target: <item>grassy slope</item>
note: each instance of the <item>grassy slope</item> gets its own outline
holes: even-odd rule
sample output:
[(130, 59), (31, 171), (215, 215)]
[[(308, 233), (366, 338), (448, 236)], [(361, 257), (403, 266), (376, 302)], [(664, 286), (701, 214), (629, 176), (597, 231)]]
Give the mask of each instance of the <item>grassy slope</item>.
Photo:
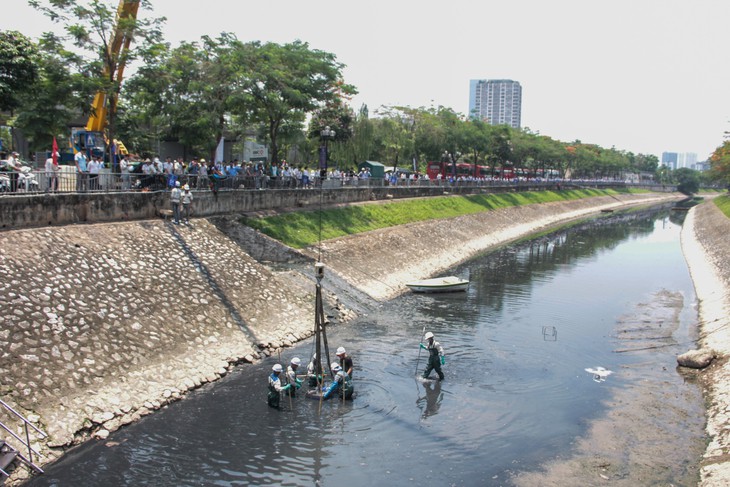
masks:
[(302, 248), (320, 241), (408, 223), (466, 215), (512, 206), (572, 200), (599, 196), (614, 195), (622, 193), (645, 192), (630, 190), (623, 191), (586, 189), (579, 190), (547, 191), (459, 196), (448, 196), (394, 201), (382, 204), (356, 205), (313, 211), (302, 211), (261, 218), (246, 218), (241, 222), (293, 248)]
[(724, 214), (730, 219), (730, 196), (726, 195), (716, 197), (713, 201)]

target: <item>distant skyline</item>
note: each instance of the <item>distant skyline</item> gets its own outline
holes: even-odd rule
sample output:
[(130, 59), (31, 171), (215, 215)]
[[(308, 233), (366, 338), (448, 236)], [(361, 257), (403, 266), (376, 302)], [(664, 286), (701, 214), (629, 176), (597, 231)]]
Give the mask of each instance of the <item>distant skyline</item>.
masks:
[[(448, 2), (401, 0), (396, 2), (375, 0), (365, 3), (325, 4), (279, 0), (274, 10), (270, 3), (241, 0), (216, 0), (204, 4), (190, 0), (151, 0), (156, 15), (168, 17), (164, 30), (166, 40), (177, 46), (181, 40), (196, 41), (203, 35), (216, 36), (225, 31), (234, 33), (243, 41), (256, 40), (284, 43), (299, 39), (318, 49), (334, 53), (345, 67), (345, 81), (356, 86), (360, 93), (351, 100), (354, 110), (366, 103), (372, 113), (383, 105), (407, 105), (412, 107), (447, 106), (467, 116), (470, 79), (510, 79), (519, 81), (523, 88), (522, 127), (568, 143), (574, 140), (660, 157), (663, 152), (695, 152), (702, 161), (723, 141), (724, 132), (730, 130), (730, 68), (725, 61), (725, 47), (730, 44), (730, 2), (723, 0), (598, 0), (525, 0), (473, 2), (464, 0)], [(18, 30), (33, 38), (55, 26), (51, 21), (27, 5), (27, 0), (4, 0), (0, 28)]]

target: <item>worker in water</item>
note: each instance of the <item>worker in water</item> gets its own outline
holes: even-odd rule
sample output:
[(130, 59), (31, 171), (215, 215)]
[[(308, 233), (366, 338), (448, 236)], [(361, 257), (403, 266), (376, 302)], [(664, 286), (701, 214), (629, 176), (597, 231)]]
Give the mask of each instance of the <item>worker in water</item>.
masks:
[(323, 393), (323, 399), (327, 399), (335, 397), (342, 398), (344, 388), (344, 395), (346, 399), (350, 399), (354, 389), (350, 380), (341, 367), (337, 362), (333, 362), (330, 367), (332, 372), (335, 374), (332, 382)]
[(275, 364), (272, 368), (272, 373), (269, 377), (268, 382), (268, 388), (269, 390), (267, 400), (269, 407), (279, 408), (280, 398), (280, 392), (289, 390), (291, 387), (290, 383), (284, 386), (283, 387), (280, 379), (280, 375), (283, 369), (281, 364)]
[(420, 343), (420, 347), (428, 351), (429, 355), (427, 366), (422, 377), (428, 379), (432, 370), (436, 371), (441, 381), (445, 378), (440, 366), (445, 364), (443, 349), (439, 342), (435, 341), (433, 332), (428, 332), (423, 336), (427, 344)]
[(344, 347), (339, 347), (336, 352), (336, 354), (339, 360), (339, 363), (341, 367), (351, 380), (353, 373), (353, 362), (352, 358), (348, 356)]
[(289, 388), (287, 392), (290, 396), (295, 397), (295, 391), (301, 387), (302, 382), (297, 376), (297, 368), (301, 365), (301, 361), (298, 357), (294, 357), (291, 361), (286, 373), (288, 385), (293, 386)]

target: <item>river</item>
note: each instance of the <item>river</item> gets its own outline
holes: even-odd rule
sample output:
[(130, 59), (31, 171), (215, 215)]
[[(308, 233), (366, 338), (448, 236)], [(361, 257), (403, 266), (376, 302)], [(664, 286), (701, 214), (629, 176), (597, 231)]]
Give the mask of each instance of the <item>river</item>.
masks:
[[(299, 396), (291, 402), (283, 397), (281, 411), (266, 405), (266, 378), (276, 357), (237, 369), (217, 383), (208, 385), (102, 441), (93, 441), (71, 451), (29, 486), (98, 486), (377, 485), (515, 485), (521, 473), (540, 472), (550, 464), (575, 454), (577, 439), (588, 436), (592, 424), (607, 417), (612, 398), (643, 380), (659, 380), (676, 392), (679, 422), (670, 431), (682, 448), (674, 448), (670, 467), (662, 466), (656, 478), (679, 485), (696, 484), (704, 436), (703, 402), (699, 385), (676, 370), (676, 355), (694, 347), (696, 314), (694, 290), (678, 243), (683, 214), (665, 209), (607, 216), (481, 256), (448, 272), (471, 280), (468, 292), (438, 295), (405, 294), (352, 323), (328, 329), (330, 349), (345, 345), (355, 362), (355, 400), (322, 403)], [(425, 327), (445, 348), (444, 382), (416, 380), (427, 360), (417, 347)], [(660, 323), (667, 336), (626, 336), (654, 324), (642, 310), (659, 296), (676, 296), (677, 314)], [(282, 353), (283, 362), (297, 355), (306, 364), (314, 348), (310, 340)], [(584, 369), (598, 367), (612, 371), (604, 380)]]

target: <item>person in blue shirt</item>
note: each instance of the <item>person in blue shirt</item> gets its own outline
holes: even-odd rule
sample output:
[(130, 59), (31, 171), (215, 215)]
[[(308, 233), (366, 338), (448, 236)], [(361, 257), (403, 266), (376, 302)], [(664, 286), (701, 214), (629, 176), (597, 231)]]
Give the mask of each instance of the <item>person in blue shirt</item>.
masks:
[(74, 155), (77, 171), (76, 192), (82, 192), (87, 190), (88, 176), (89, 175), (88, 170), (87, 158), (83, 151), (79, 151)]
[(344, 393), (345, 399), (350, 399), (354, 391), (352, 383), (346, 373), (342, 369), (338, 362), (331, 363), (331, 370), (335, 375), (334, 379), (324, 392), (322, 398), (326, 400), (333, 397), (342, 397), (344, 387)]

